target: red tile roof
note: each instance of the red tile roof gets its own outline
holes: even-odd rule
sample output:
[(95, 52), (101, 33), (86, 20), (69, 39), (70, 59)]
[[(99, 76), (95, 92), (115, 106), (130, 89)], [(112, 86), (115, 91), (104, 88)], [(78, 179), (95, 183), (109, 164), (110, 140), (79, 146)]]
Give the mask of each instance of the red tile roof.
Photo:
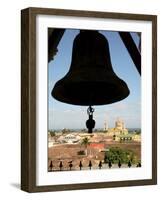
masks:
[(104, 149), (105, 145), (106, 144), (100, 143), (90, 143), (89, 147), (92, 148)]

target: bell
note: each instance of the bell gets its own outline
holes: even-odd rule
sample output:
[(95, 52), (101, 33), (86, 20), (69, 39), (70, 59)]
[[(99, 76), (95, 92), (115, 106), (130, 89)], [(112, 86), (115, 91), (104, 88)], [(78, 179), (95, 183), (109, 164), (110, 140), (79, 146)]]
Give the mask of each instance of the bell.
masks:
[(129, 90), (125, 82), (118, 77), (113, 70), (110, 57), (109, 46), (107, 39), (102, 34), (97, 31), (84, 30), (79, 33), (74, 39), (72, 55), (72, 59), (70, 68), (67, 74), (60, 80), (56, 83), (52, 91), (52, 96), (57, 100), (66, 103), (76, 105), (86, 106), (93, 105), (102, 105), (114, 103), (124, 99), (129, 95)]

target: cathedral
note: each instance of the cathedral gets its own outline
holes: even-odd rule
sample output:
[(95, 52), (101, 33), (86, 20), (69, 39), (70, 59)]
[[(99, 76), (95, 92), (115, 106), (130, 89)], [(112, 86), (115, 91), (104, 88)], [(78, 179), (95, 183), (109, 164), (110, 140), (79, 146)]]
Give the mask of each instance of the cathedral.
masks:
[(108, 135), (111, 136), (115, 135), (116, 136), (123, 135), (127, 135), (128, 133), (128, 129), (125, 128), (125, 124), (123, 120), (119, 119), (117, 119), (115, 123), (115, 127), (113, 128), (109, 128), (108, 129), (107, 124), (105, 121), (104, 127), (104, 131), (107, 131)]

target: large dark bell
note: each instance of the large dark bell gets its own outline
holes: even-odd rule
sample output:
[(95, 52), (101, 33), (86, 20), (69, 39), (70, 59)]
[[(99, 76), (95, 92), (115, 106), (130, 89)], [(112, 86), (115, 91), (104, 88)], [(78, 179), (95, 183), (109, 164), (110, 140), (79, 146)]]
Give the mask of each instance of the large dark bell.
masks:
[(107, 39), (101, 34), (97, 31), (81, 31), (74, 40), (73, 46), (72, 59), (70, 69), (66, 75), (60, 80), (56, 83), (52, 91), (52, 96), (56, 99), (62, 102), (70, 104), (79, 105), (101, 105), (113, 103), (121, 100), (125, 98), (129, 95), (129, 89), (124, 81), (117, 77), (112, 68), (109, 50), (109, 45)]

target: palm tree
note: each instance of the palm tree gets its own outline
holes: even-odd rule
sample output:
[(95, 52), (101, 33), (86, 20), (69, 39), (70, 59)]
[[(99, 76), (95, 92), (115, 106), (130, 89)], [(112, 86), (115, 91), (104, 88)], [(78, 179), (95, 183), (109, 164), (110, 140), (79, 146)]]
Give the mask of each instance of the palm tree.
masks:
[(86, 137), (82, 139), (81, 144), (82, 145), (85, 147), (86, 153), (86, 157), (87, 155), (87, 148), (90, 143), (88, 138)]

